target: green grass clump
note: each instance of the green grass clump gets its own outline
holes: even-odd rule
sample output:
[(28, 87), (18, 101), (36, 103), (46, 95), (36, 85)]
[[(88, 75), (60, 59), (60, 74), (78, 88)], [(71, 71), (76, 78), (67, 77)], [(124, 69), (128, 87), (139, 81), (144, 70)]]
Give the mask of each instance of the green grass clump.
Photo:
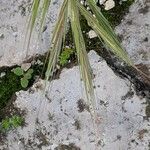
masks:
[(2, 132), (6, 132), (12, 129), (14, 129), (18, 127), (23, 125), (24, 119), (22, 117), (15, 115), (10, 118), (7, 118), (3, 119), (1, 123), (0, 124), (0, 131)]
[(74, 52), (74, 49), (70, 48), (64, 48), (64, 49), (60, 55), (59, 60), (60, 65), (63, 66), (67, 64), (69, 60), (69, 59)]
[[(129, 8), (133, 2), (136, 0), (128, 0), (121, 3), (123, 4), (119, 4), (119, 1), (115, 0), (115, 7), (111, 9), (106, 11), (104, 8), (100, 7), (101, 11), (105, 17), (109, 21), (111, 26), (114, 28), (121, 23), (121, 21), (125, 15), (129, 10)], [(91, 28), (87, 23), (87, 21), (81, 14), (80, 19), (82, 31), (84, 31), (83, 33), (86, 45), (87, 51), (94, 49), (96, 51), (100, 54), (101, 54), (101, 51), (99, 51), (100, 47), (103, 48), (103, 44), (102, 43), (99, 39), (100, 38), (96, 37), (94, 38), (89, 40), (87, 32), (88, 33), (91, 29)]]

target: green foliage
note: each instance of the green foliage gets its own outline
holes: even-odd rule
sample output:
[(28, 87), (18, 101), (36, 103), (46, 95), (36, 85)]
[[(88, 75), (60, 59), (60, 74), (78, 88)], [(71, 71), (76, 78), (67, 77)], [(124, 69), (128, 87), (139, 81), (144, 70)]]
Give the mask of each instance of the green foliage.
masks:
[(24, 75), (23, 74), (23, 69), (22, 69), (19, 67), (16, 68), (12, 70), (14, 73), (15, 74), (18, 76)]
[(24, 76), (22, 79), (21, 77), (21, 85), (24, 89), (25, 88), (27, 87), (29, 82), (28, 79), (27, 80)]
[[(20, 82), (20, 77), (16, 75), (12, 72), (11, 72), (9, 68), (5, 69), (2, 70), (7, 74), (5, 76), (0, 79), (0, 112), (1, 110), (1, 109), (5, 107), (8, 102), (11, 98), (14, 93), (22, 89)], [(1, 116), (1, 111), (0, 113), (0, 118)]]
[(1, 123), (0, 124), (0, 131), (5, 132), (18, 127), (22, 125), (23, 125), (24, 119), (22, 117), (15, 115), (10, 118), (7, 118), (3, 119)]
[(108, 11), (103, 8), (101, 10), (102, 13), (109, 22), (111, 23), (112, 27), (114, 27), (120, 23), (121, 23), (121, 21), (123, 17), (126, 13), (128, 11), (129, 7), (135, 0), (132, 0), (122, 1), (122, 4), (119, 3), (121, 2), (117, 0), (113, 0), (115, 1), (115, 7), (111, 9)]
[(99, 37), (101, 41), (101, 39), (103, 40), (103, 44), (117, 56), (122, 60), (128, 64), (128, 65), (133, 66), (133, 64), (129, 57), (128, 56), (126, 52), (123, 48), (115, 33), (110, 25), (108, 21), (99, 10), (99, 9), (92, 0), (87, 0), (89, 6), (95, 15), (97, 17), (93, 17), (93, 15), (86, 10), (78, 1), (76, 2), (82, 15), (85, 17), (88, 23), (91, 27), (96, 33)]
[(74, 52), (74, 49), (69, 48), (65, 48), (60, 55), (59, 60), (60, 65), (63, 66), (67, 64), (70, 57)]
[(10, 118), (10, 121), (12, 128), (16, 128), (22, 125), (24, 121), (24, 119), (22, 117), (18, 116), (14, 115), (16, 116), (12, 116), (14, 117)]
[(5, 118), (7, 119), (2, 120), (1, 126), (1, 130), (4, 130), (5, 131), (10, 129), (11, 125), (9, 119), (10, 118)]
[[(36, 20), (41, 13), (40, 20), (40, 25), (39, 23), (40, 27), (40, 34), (42, 33), (44, 21), (45, 21), (45, 17), (48, 10), (49, 6), (51, 2), (51, 0), (34, 0), (33, 2), (32, 9), (32, 13), (29, 21), (28, 28), (25, 38), (25, 39), (27, 43), (27, 51), (28, 53), (29, 44), (30, 46), (30, 41), (34, 27), (36, 24)], [(41, 12), (39, 14), (39, 8)], [(40, 5), (40, 3), (42, 8), (41, 10)]]
[(16, 75), (22, 77), (20, 81), (22, 87), (25, 88), (28, 86), (29, 82), (29, 81), (32, 77), (33, 71), (33, 69), (30, 69), (26, 72), (22, 69), (19, 67), (12, 69), (12, 72)]
[[(24, 89), (21, 85), (21, 78), (23, 78), (23, 74), (22, 76), (17, 76), (13, 71), (12, 72), (13, 68), (18, 68), (16, 67), (11, 68), (9, 67), (2, 67), (4, 68), (0, 68), (0, 73), (3, 72), (5, 72), (6, 75), (0, 78), (0, 119), (4, 118), (7, 114), (7, 103), (9, 108), (9, 102), (11, 102), (15, 97), (15, 95), (14, 95), (16, 92)], [(36, 75), (37, 76), (41, 76), (42, 74), (43, 65), (34, 64), (32, 67), (32, 69), (30, 69), (26, 72), (24, 74), (25, 78), (28, 79), (29, 83), (28, 82), (28, 87), (32, 85), (34, 81)], [(45, 61), (46, 56), (41, 56), (37, 58), (44, 63), (44, 59)], [(45, 72), (47, 70), (44, 70), (44, 74)], [(6, 114), (5, 111), (5, 107), (6, 109)], [(34, 73), (33, 71), (34, 69)]]
[(52, 38), (51, 43), (53, 43), (51, 48), (50, 49), (50, 53), (49, 60), (46, 73), (45, 72), (46, 80), (48, 80), (51, 76), (52, 75), (53, 75), (54, 70), (57, 63), (58, 63), (58, 59), (61, 52), (63, 41), (65, 41), (66, 29), (67, 22), (68, 16), (67, 17), (68, 9), (68, 0), (65, 0), (62, 5), (60, 12), (61, 15), (59, 15), (58, 20), (56, 24), (55, 29), (54, 29)]

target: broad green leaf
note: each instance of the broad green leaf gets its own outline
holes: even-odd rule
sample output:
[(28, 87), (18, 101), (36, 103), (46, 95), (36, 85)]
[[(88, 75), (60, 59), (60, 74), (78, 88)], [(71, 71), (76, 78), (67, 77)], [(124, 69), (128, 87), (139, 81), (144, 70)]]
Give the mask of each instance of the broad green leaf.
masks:
[(33, 78), (32, 77), (33, 69), (30, 69), (27, 71), (28, 72), (24, 74), (24, 78), (29, 79)]

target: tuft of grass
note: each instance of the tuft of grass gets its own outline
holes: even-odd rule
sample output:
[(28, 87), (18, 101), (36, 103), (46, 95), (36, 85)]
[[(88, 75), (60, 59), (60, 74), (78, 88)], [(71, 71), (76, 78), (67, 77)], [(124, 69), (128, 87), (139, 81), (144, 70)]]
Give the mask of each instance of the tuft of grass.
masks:
[(89, 12), (77, 1), (76, 2), (82, 14), (86, 19), (88, 23), (91, 27), (96, 33), (99, 37), (101, 41), (102, 38), (104, 44), (106, 48), (110, 50), (117, 56), (122, 60), (126, 62), (127, 64), (132, 66), (133, 64), (129, 57), (128, 56), (125, 50), (124, 50), (111, 26), (108, 21), (99, 10), (99, 9), (96, 5), (93, 0), (87, 0), (88, 3), (90, 8), (95, 16), (95, 17)]
[(59, 57), (59, 62), (61, 66), (63, 66), (67, 64), (69, 59), (74, 52), (74, 49), (70, 48), (66, 48), (68, 47), (64, 48), (62, 52)]
[(46, 76), (46, 80), (48, 80), (53, 75), (55, 67), (58, 62), (58, 61), (60, 54), (62, 46), (66, 33), (66, 28), (68, 16), (67, 13), (68, 15), (68, 0), (65, 0), (63, 3), (61, 8), (59, 17), (54, 30), (51, 42), (51, 48), (49, 50), (50, 54), (49, 59), (47, 70), (45, 76)]
[(6, 132), (12, 129), (14, 129), (18, 127), (23, 125), (24, 121), (25, 120), (21, 117), (16, 115), (12, 116), (11, 118), (7, 118), (3, 119), (1, 123), (0, 124), (0, 131), (2, 132)]
[[(132, 62), (123, 48), (120, 43), (111, 26), (100, 10), (96, 5), (95, 1), (93, 0), (87, 0), (88, 5), (92, 13), (85, 8), (78, 0), (64, 0), (58, 18), (53, 34), (51, 42), (51, 47), (49, 50), (49, 55), (50, 53), (48, 60), (49, 60), (47, 69), (46, 74), (46, 80), (53, 76), (53, 73), (57, 63), (58, 63), (60, 57), (61, 58), (62, 58), (61, 51), (61, 49), (66, 45), (64, 45), (66, 37), (66, 30), (68, 23), (70, 23), (72, 32), (72, 37), (73, 37), (79, 64), (80, 69), (81, 77), (83, 81), (89, 106), (92, 113), (93, 115), (96, 106), (96, 102), (94, 94), (93, 84), (92, 77), (93, 77), (92, 72), (87, 54), (85, 43), (80, 24), (80, 17), (81, 15), (86, 19), (88, 24), (96, 33), (104, 45), (107, 49), (112, 51), (116, 56), (128, 64), (128, 65), (133, 66)], [(30, 20), (32, 20), (30, 26), (30, 33), (32, 33), (33, 27), (34, 25), (35, 27), (35, 20), (38, 16), (37, 17), (39, 6), (38, 4), (37, 7), (34, 7), (38, 2), (34, 0), (33, 7), (32, 15)], [(44, 12), (42, 16), (43, 20), (45, 19), (48, 7), (43, 7), (42, 13), (43, 12)], [(61, 60), (62, 64), (64, 64), (69, 55), (65, 53), (63, 57), (66, 59), (62, 59)], [(46, 1), (43, 0), (43, 6), (46, 6)], [(43, 21), (39, 22), (43, 25)], [(93, 15), (94, 13), (95, 17)]]
[(79, 10), (75, 0), (73, 0), (68, 2), (69, 8), (69, 18), (71, 23), (71, 27), (73, 35), (75, 45), (78, 59), (81, 75), (81, 77), (84, 83), (85, 87), (86, 94), (87, 98), (87, 103), (88, 103), (92, 114), (94, 115), (95, 113), (94, 114), (95, 104), (96, 106), (95, 101), (94, 90), (92, 80), (92, 72), (89, 61), (88, 56), (86, 50), (86, 48), (83, 36), (81, 29), (79, 17)]

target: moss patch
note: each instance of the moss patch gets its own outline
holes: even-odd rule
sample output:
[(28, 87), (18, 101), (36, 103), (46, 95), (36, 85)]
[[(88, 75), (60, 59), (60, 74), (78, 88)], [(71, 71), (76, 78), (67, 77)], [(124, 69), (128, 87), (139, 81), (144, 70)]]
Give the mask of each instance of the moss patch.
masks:
[(6, 68), (8, 69), (2, 69), (0, 70), (4, 70), (2, 71), (6, 73), (6, 75), (0, 79), (0, 110), (5, 107), (9, 100), (15, 92), (21, 90), (22, 88), (20, 84), (20, 78), (17, 76), (12, 72), (11, 73), (11, 68)]
[[(46, 68), (47, 67), (43, 68), (43, 65), (40, 65), (35, 63), (32, 67), (31, 67), (34, 71), (32, 75), (32, 77), (29, 81), (28, 87), (27, 88), (23, 88), (21, 85), (21, 81), (20, 83), (21, 77), (16, 75), (11, 71), (12, 69), (18, 67), (16, 66), (10, 67), (6, 67), (0, 68), (0, 75), (3, 72), (5, 72), (6, 75), (1, 78), (0, 79), (0, 114), (2, 113), (9, 102), (14, 94), (18, 91), (23, 90), (27, 90), (31, 85), (32, 87), (32, 85), (37, 77), (37, 76), (41, 76), (39, 77), (43, 78), (42, 71), (44, 75), (44, 73), (46, 69)], [(41, 60), (39, 61), (44, 62), (46, 56), (37, 56), (39, 57), (35, 58), (35, 62), (37, 62), (37, 60)]]
[(130, 6), (135, 0), (128, 0), (124, 2), (123, 1), (121, 5), (118, 0), (115, 0), (115, 7), (110, 10), (106, 11), (103, 7), (101, 11), (106, 18), (111, 23), (112, 27), (114, 27), (119, 24), (120, 24), (123, 17), (128, 11)]

